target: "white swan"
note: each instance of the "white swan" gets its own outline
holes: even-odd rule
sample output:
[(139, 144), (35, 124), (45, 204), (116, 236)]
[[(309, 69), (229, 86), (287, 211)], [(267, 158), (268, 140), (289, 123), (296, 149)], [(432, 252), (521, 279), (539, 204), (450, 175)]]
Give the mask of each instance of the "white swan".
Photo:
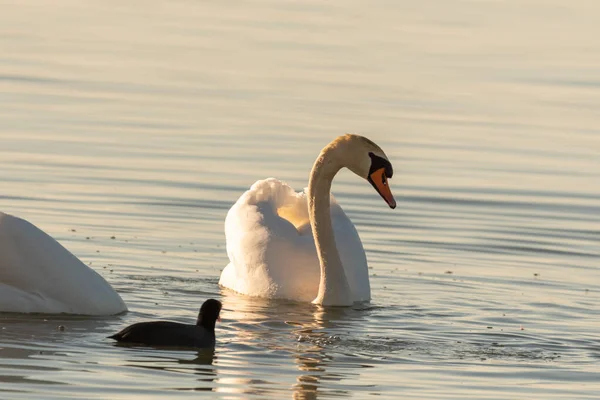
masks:
[(396, 204), (387, 181), (393, 174), (392, 167), (385, 154), (375, 143), (359, 135), (345, 135), (337, 138), (323, 149), (315, 162), (310, 175), (308, 188), (299, 194), (286, 184), (273, 178), (258, 181), (244, 193), (229, 211), (226, 218), (225, 227), (227, 250), (230, 262), (222, 272), (219, 284), (242, 294), (259, 297), (309, 301), (322, 305), (348, 306), (357, 301), (369, 301), (371, 296), (366, 256), (359, 237), (352, 223), (330, 193), (332, 179), (341, 168), (346, 167), (356, 174), (368, 180), (392, 209)]
[(91, 315), (114, 315), (128, 310), (125, 303), (109, 284), (96, 272), (87, 266), (51, 237), (32, 224), (22, 219), (0, 212), (0, 312), (38, 313), (61, 313)]

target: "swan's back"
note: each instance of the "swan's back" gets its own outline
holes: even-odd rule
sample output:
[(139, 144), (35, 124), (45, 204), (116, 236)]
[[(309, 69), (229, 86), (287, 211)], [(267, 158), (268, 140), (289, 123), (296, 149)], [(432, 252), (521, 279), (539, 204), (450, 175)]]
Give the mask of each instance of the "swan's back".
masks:
[(22, 219), (0, 212), (0, 311), (9, 312), (62, 313), (96, 315), (111, 315), (128, 310), (123, 301), (110, 285), (96, 272), (84, 264), (55, 240), (32, 224)]
[[(290, 186), (274, 178), (257, 181), (249, 190), (245, 192), (228, 212), (225, 224), (227, 251), (230, 261), (221, 275), (220, 284), (235, 291), (246, 295), (269, 298), (281, 298), (302, 301), (312, 301), (317, 295), (320, 277), (320, 268), (308, 215), (307, 197), (305, 192), (296, 193)], [(337, 246), (355, 301), (370, 300), (370, 290), (366, 257), (359, 237), (352, 223), (331, 195), (331, 215)]]

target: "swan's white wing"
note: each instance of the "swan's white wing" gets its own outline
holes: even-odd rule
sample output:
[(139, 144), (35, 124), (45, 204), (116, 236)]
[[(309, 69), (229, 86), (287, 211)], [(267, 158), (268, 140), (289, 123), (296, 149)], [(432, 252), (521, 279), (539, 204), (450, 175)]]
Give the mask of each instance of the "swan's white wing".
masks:
[[(220, 284), (243, 294), (271, 298), (281, 298), (310, 301), (316, 296), (320, 275), (320, 270), (309, 225), (306, 229), (308, 218), (306, 206), (302, 210), (302, 202), (307, 203), (286, 184), (278, 180), (271, 178), (254, 183), (249, 190), (245, 192), (229, 211), (225, 223), (227, 250), (230, 262), (221, 275)], [(280, 208), (287, 215), (295, 217), (299, 224), (298, 230), (290, 221), (278, 215)], [(301, 222), (304, 210), (306, 223)]]
[[(223, 271), (219, 283), (223, 286), (247, 295), (270, 298), (283, 298), (301, 301), (312, 301), (317, 295), (320, 276), (320, 267), (309, 222), (307, 202), (305, 193), (297, 193), (287, 184), (272, 178), (257, 182), (241, 196), (228, 213), (225, 224), (227, 250), (230, 262)], [(370, 300), (370, 291), (366, 260), (360, 239), (352, 223), (332, 197), (331, 213), (336, 242), (350, 285), (356, 301)]]
[(27, 221), (0, 212), (0, 311), (10, 312), (61, 313), (96, 315), (112, 315), (128, 310), (121, 298), (101, 276), (83, 263), (51, 237)]

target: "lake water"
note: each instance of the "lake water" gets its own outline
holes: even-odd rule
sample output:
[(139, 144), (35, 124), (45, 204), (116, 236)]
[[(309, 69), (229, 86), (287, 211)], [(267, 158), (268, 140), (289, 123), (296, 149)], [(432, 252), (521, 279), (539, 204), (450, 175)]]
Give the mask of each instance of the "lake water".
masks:
[[(0, 210), (31, 220), (104, 276), (124, 298), (130, 311), (122, 316), (102, 318), (0, 314), (0, 397), (4, 399), (76, 398), (139, 399), (177, 397), (303, 399), (350, 398), (461, 399), (598, 399), (600, 388), (600, 5), (590, 1), (527, 0), (487, 1), (252, 1), (194, 2), (190, 1), (100, 2), (24, 0), (4, 2), (0, 16)], [(391, 184), (399, 206), (391, 211), (368, 184), (345, 170), (338, 175), (332, 190), (360, 232), (371, 268), (372, 303), (351, 308), (323, 310), (312, 305), (244, 298), (217, 287), (220, 272), (227, 263), (223, 225), (227, 210), (255, 180), (274, 176), (303, 189), (316, 154), (333, 138), (348, 131), (368, 136), (386, 151), (396, 170)], [(224, 305), (215, 354), (116, 347), (106, 336), (130, 323), (157, 318), (192, 323), (203, 299), (220, 298)]]

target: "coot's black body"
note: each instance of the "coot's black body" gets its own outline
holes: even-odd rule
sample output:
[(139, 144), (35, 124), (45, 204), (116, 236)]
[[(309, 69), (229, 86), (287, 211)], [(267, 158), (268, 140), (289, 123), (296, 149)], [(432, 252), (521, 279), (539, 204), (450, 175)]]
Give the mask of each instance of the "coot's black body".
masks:
[(221, 304), (218, 300), (210, 299), (203, 303), (195, 325), (166, 321), (140, 322), (127, 327), (115, 334), (109, 337), (116, 340), (121, 343), (126, 343), (160, 347), (178, 347), (201, 348), (210, 348), (215, 346), (215, 325), (220, 313), (221, 308)]

